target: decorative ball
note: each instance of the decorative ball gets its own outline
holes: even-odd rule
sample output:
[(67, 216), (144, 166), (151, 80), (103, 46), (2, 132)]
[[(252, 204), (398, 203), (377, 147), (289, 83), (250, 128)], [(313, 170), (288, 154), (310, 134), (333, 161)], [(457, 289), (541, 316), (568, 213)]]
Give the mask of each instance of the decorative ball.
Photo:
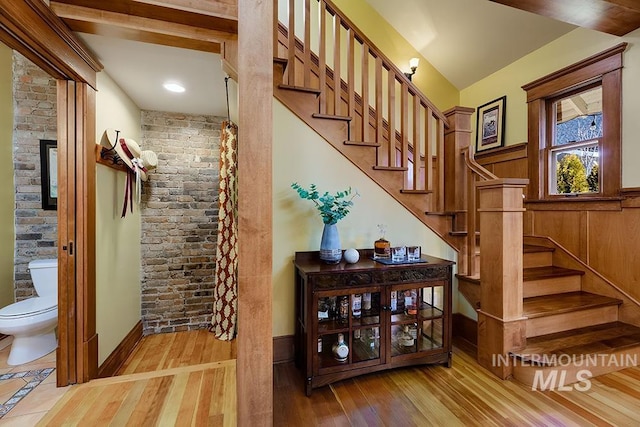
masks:
[(359, 258), (359, 253), (356, 249), (352, 248), (346, 249), (343, 256), (346, 262), (352, 264), (358, 262)]

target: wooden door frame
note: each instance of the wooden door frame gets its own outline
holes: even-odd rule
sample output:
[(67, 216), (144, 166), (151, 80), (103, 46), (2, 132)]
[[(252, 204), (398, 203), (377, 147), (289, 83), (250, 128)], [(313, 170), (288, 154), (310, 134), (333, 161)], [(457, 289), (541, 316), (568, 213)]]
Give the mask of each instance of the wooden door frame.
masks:
[(58, 172), (59, 193), (58, 202), (58, 314), (57, 385), (61, 386), (88, 381), (97, 376), (97, 346), (95, 298), (95, 159), (94, 155), (95, 137), (95, 100), (96, 74), (102, 67), (62, 21), (40, 0), (0, 0), (0, 41), (20, 53), (57, 80), (58, 104), (57, 108)]

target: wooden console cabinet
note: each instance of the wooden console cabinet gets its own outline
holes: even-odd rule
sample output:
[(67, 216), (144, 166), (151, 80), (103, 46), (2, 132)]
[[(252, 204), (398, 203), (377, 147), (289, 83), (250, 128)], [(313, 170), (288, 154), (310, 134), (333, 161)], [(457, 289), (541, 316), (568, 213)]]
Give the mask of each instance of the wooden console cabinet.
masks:
[[(360, 250), (360, 262), (353, 264), (340, 263), (331, 266), (319, 260), (318, 252), (299, 252), (295, 253), (296, 323), (295, 339), (296, 363), (305, 376), (307, 396), (315, 388), (337, 381), (359, 375), (402, 366), (430, 363), (441, 363), (451, 367), (452, 261), (422, 255), (425, 263), (385, 265), (371, 260), (372, 250)], [(348, 348), (348, 356), (342, 361), (332, 352), (340, 334)]]

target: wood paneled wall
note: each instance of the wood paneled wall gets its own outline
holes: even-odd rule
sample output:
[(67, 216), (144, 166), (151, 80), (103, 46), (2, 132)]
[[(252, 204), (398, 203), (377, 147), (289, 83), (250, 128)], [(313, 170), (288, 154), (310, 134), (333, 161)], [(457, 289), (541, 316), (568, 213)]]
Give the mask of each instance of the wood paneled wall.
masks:
[(525, 142), (494, 150), (486, 153), (475, 153), (475, 160), (481, 165), (494, 174), (501, 178), (528, 178), (527, 149), (528, 144)]
[[(640, 251), (640, 209), (636, 207), (624, 207), (628, 205), (638, 205), (638, 196), (630, 196), (620, 200), (587, 202), (533, 203), (526, 203), (527, 212), (525, 213), (524, 230), (525, 235), (547, 236), (563, 246), (580, 260), (609, 280), (636, 301), (640, 301), (640, 271), (637, 267), (637, 255)], [(621, 321), (637, 324), (640, 317), (640, 306), (626, 300), (621, 313)], [(598, 293), (607, 293), (605, 289), (598, 289)], [(590, 285), (583, 283), (583, 288)]]

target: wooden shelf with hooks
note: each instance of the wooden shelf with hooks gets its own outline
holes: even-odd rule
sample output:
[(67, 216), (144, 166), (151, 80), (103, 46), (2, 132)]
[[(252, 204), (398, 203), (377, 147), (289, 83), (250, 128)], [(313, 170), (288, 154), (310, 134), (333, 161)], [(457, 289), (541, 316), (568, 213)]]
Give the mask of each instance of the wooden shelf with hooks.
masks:
[(96, 154), (96, 163), (101, 164), (119, 171), (127, 172), (128, 167), (117, 157), (115, 152), (104, 147), (100, 145), (96, 144), (95, 152)]

